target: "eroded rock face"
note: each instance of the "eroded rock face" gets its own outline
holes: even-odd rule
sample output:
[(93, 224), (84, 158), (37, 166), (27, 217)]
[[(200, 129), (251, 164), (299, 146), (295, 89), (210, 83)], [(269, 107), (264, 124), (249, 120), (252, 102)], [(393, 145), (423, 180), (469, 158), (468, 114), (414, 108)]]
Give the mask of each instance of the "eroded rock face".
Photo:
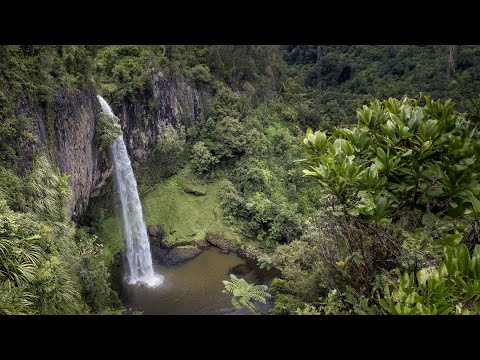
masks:
[(94, 89), (77, 90), (72, 93), (68, 93), (63, 89), (59, 89), (52, 103), (45, 107), (35, 104), (31, 104), (24, 98), (18, 99), (16, 107), (16, 116), (25, 116), (31, 119), (31, 131), (38, 140), (28, 145), (19, 161), (20, 168), (27, 170), (31, 168), (33, 156), (35, 152), (49, 157), (58, 167), (61, 173), (70, 175), (68, 181), (72, 191), (68, 204), (70, 217), (75, 220), (87, 206), (90, 198), (105, 184), (106, 180), (111, 174), (111, 169), (105, 156), (99, 152), (95, 139), (96, 116), (100, 110)]
[(166, 242), (165, 235), (164, 231), (161, 225), (148, 225), (147, 228), (148, 236), (149, 234), (150, 244), (152, 249), (157, 248), (168, 248), (165, 243)]
[(54, 106), (55, 120), (54, 143), (54, 151), (55, 161), (62, 173), (69, 174), (69, 183), (72, 189), (72, 194), (69, 204), (73, 217), (77, 217), (88, 204), (90, 198), (99, 188), (103, 186), (106, 180), (111, 174), (111, 166), (107, 166), (104, 156), (99, 151), (95, 139), (96, 116), (99, 112), (99, 104), (94, 91), (82, 92), (70, 95), (61, 89), (56, 99)]
[(154, 150), (156, 138), (170, 124), (177, 129), (182, 125), (188, 128), (199, 119), (202, 103), (210, 103), (213, 97), (206, 92), (194, 88), (181, 77), (173, 81), (167, 79), (159, 72), (152, 76), (151, 86), (144, 91), (141, 98), (124, 101), (120, 106), (114, 107), (114, 111), (120, 119), (130, 157), (135, 170), (146, 164)]

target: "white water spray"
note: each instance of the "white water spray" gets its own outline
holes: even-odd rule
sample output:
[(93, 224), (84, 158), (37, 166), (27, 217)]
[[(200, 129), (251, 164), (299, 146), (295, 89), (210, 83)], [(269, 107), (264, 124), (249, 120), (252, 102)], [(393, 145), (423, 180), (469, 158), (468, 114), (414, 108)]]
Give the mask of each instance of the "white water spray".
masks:
[[(129, 284), (133, 284), (142, 283), (152, 287), (160, 285), (164, 279), (163, 275), (155, 274), (153, 270), (152, 261), (149, 242), (145, 224), (143, 220), (142, 208), (138, 193), (136, 180), (131, 165), (131, 163), (122, 134), (114, 142), (111, 146), (111, 150), (114, 167), (115, 178), (121, 203), (123, 223), (127, 247), (126, 255), (127, 255), (129, 273), (125, 276)], [(114, 115), (110, 107), (107, 103), (101, 96), (97, 96), (101, 105), (102, 111), (107, 114)]]

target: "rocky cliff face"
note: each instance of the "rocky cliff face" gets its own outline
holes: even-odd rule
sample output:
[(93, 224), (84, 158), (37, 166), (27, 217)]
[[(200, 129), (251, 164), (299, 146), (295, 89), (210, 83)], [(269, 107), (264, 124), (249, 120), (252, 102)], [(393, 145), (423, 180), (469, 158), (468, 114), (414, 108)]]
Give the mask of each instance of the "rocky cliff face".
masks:
[[(33, 153), (38, 152), (48, 156), (59, 168), (62, 174), (68, 174), (72, 193), (68, 206), (71, 218), (75, 221), (87, 206), (91, 197), (96, 196), (113, 172), (106, 154), (99, 151), (95, 136), (95, 127), (100, 107), (94, 89), (78, 90), (73, 93), (60, 89), (57, 93), (53, 102), (45, 107), (31, 104), (24, 98), (17, 99), (16, 116), (24, 116), (31, 119), (31, 132), (38, 138), (36, 142), (25, 144), (24, 151), (19, 160), (20, 168), (27, 169), (31, 167)], [(210, 101), (209, 95), (199, 91), (191, 86), (183, 79), (169, 81), (159, 73), (152, 78), (151, 86), (144, 90), (143, 96), (135, 100), (125, 101), (119, 106), (113, 106), (113, 110), (120, 119), (130, 157), (135, 168), (145, 164), (154, 150), (156, 136), (162, 132), (169, 123), (176, 128), (180, 125), (189, 126), (199, 118), (201, 100)]]
[(55, 114), (54, 143), (54, 152), (55, 162), (62, 172), (70, 175), (69, 182), (72, 189), (72, 196), (69, 204), (73, 217), (78, 216), (87, 205), (91, 196), (95, 196), (98, 191), (105, 183), (107, 178), (111, 175), (112, 169), (109, 165), (104, 154), (100, 153), (95, 138), (96, 115), (101, 111), (95, 92), (92, 90), (87, 92), (79, 92), (73, 95), (69, 95), (64, 91), (60, 91), (56, 99), (53, 110)]
[(125, 101), (119, 106), (114, 106), (113, 110), (120, 119), (126, 140), (127, 148), (135, 169), (145, 164), (154, 151), (156, 136), (162, 133), (168, 124), (172, 124), (177, 130), (180, 125), (188, 127), (194, 124), (199, 118), (202, 104), (211, 102), (211, 95), (204, 91), (200, 91), (189, 84), (182, 78), (172, 81), (167, 80), (160, 72), (152, 77), (151, 87), (145, 89), (142, 97), (134, 100)]
[(58, 167), (62, 174), (68, 174), (72, 193), (68, 205), (71, 218), (76, 220), (82, 211), (88, 204), (90, 197), (96, 193), (105, 183), (111, 172), (104, 155), (99, 152), (95, 139), (96, 115), (100, 110), (94, 89), (78, 90), (73, 93), (69, 93), (60, 88), (52, 102), (44, 107), (30, 104), (25, 98), (21, 98), (17, 101), (16, 112), (17, 117), (22, 115), (31, 119), (31, 131), (37, 139), (36, 143), (29, 143), (20, 160), (20, 167), (26, 169), (30, 168), (33, 152), (38, 152), (49, 157)]

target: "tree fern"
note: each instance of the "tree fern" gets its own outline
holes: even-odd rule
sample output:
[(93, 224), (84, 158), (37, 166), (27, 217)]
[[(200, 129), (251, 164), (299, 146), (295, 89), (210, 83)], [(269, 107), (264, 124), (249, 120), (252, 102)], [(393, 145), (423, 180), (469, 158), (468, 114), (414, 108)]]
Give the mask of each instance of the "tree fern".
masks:
[(265, 285), (259, 285), (251, 284), (247, 283), (243, 278), (237, 278), (233, 273), (230, 276), (231, 281), (224, 280), (223, 282), (226, 289), (221, 292), (226, 293), (230, 293), (233, 295), (232, 299), (232, 303), (235, 307), (237, 309), (241, 308), (245, 306), (251, 310), (254, 314), (258, 313), (254, 301), (260, 302), (264, 304), (266, 303), (266, 298), (271, 296), (266, 292), (269, 288)]

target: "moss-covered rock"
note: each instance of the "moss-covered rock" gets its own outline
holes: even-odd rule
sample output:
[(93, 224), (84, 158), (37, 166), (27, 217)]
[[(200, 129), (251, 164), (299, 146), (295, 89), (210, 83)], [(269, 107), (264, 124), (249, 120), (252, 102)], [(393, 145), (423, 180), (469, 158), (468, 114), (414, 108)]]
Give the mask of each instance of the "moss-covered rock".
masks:
[(233, 252), (235, 252), (239, 250), (239, 246), (227, 240), (223, 237), (219, 235), (211, 234), (207, 234), (205, 238), (208, 243), (224, 251)]

